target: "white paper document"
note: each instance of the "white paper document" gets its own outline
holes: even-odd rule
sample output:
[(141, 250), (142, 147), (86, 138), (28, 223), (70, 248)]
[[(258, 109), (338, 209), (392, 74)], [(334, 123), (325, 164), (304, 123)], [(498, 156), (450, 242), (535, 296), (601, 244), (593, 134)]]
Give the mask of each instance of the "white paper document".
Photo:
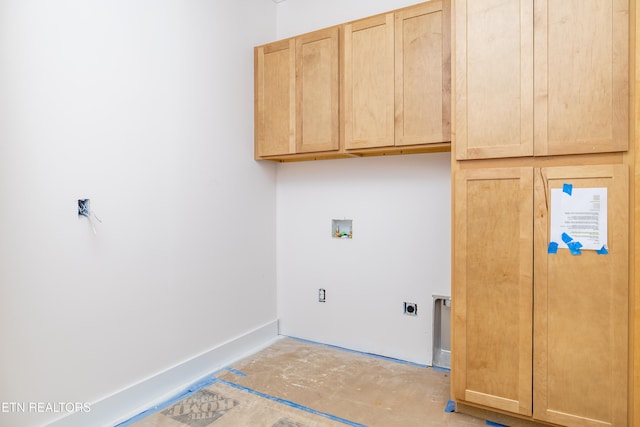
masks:
[(607, 188), (574, 188), (566, 183), (563, 189), (551, 189), (551, 219), (550, 242), (556, 242), (559, 248), (565, 248), (574, 249), (577, 242), (580, 249), (593, 250), (600, 250), (607, 247)]

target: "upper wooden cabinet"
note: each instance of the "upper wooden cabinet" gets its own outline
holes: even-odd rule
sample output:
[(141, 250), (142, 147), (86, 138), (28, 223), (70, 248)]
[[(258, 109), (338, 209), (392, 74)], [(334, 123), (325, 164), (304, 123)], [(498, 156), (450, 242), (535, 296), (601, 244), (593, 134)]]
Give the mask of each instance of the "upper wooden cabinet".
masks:
[(344, 52), (344, 84), (343, 89), (344, 99), (345, 145), (347, 149), (388, 146), (394, 145), (394, 15), (390, 13), (350, 23), (345, 25)]
[(434, 1), (396, 12), (395, 15), (395, 146), (402, 146), (443, 142), (451, 140), (451, 88), (450, 9), (448, 1)]
[(457, 159), (524, 156), (533, 154), (533, 71), (532, 67), (533, 51), (533, 0), (459, 0), (454, 2), (455, 36), (456, 99), (455, 105), (456, 125), (455, 134)]
[(345, 148), (350, 151), (365, 148), (404, 146), (448, 142), (450, 138), (450, 17), (447, 1), (434, 0), (430, 2), (346, 24), (344, 39), (344, 80), (342, 90), (344, 101)]
[(624, 151), (628, 149), (629, 85), (629, 6), (626, 0), (603, 1), (525, 0), (458, 0), (454, 7), (456, 87), (456, 159), (472, 159), (590, 153)]
[(339, 144), (339, 27), (333, 27), (255, 48), (255, 158), (325, 151), (338, 151)]
[(629, 0), (598, 0), (580, 1), (548, 0), (535, 2), (534, 21), (534, 80), (535, 114), (534, 127), (534, 155), (551, 155), (581, 153), (624, 151), (628, 149), (629, 101)]
[(301, 153), (339, 150), (339, 30), (337, 26), (302, 36), (296, 38), (296, 109), (297, 117), (296, 140), (296, 152)]
[(256, 157), (289, 154), (295, 153), (295, 132), (296, 128), (295, 101), (295, 40), (284, 40), (264, 46), (254, 48), (255, 72), (255, 94), (254, 117), (255, 149)]
[(255, 48), (255, 158), (281, 161), (449, 150), (451, 137), (451, 52), (449, 0), (434, 0), (428, 2), (283, 40)]

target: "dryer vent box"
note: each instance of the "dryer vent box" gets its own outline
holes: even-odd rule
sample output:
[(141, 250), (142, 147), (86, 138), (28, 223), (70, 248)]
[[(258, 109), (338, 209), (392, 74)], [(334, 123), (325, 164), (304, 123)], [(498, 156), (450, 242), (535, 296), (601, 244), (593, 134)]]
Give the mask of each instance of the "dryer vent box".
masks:
[(451, 298), (447, 296), (438, 296), (434, 295), (433, 350), (433, 365), (442, 368), (450, 369), (451, 361), (451, 341), (450, 337), (451, 333)]

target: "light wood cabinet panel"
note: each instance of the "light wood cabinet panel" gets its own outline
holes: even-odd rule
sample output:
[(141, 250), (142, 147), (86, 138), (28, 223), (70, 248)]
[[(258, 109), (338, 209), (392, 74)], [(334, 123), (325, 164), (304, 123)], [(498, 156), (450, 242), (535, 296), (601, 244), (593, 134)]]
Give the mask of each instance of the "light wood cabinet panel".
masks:
[(295, 45), (294, 40), (286, 40), (254, 48), (255, 72), (255, 102), (254, 107), (255, 149), (256, 157), (290, 154), (295, 152), (295, 51)]
[(454, 397), (458, 399), (528, 416), (532, 414), (532, 396), (533, 240), (533, 178), (532, 167), (459, 170), (455, 176), (454, 265), (453, 310), (454, 344), (452, 373)]
[(451, 138), (451, 21), (450, 0), (433, 0), (427, 2), (261, 46), (255, 48), (255, 158), (276, 161), (290, 161), (361, 156), (449, 151)]
[[(454, 251), (453, 322), (454, 334), (452, 384), (455, 399), (528, 417), (533, 420), (568, 426), (626, 426), (628, 414), (629, 298), (629, 180), (627, 164), (595, 164), (587, 166), (572, 166), (458, 169), (454, 183)], [(550, 254), (549, 247), (552, 211), (561, 208), (552, 204), (552, 191), (564, 189), (569, 184), (574, 193), (582, 188), (606, 188), (607, 216), (607, 254), (599, 254), (594, 250), (583, 250), (576, 256), (565, 248)]]
[[(630, 41), (630, 8), (636, 12), (634, 2), (618, 0), (456, 0), (452, 9), (454, 28), (454, 129), (452, 170), (454, 175), (453, 238), (453, 307), (452, 389), (455, 399), (464, 406), (496, 410), (505, 418), (509, 412), (530, 422), (567, 426), (625, 426), (638, 424), (631, 404), (635, 391), (630, 392), (630, 323), (629, 300), (634, 274), (629, 245), (630, 220), (633, 210), (628, 169), (639, 157), (629, 149)], [(496, 261), (489, 257), (504, 248), (492, 240), (484, 249), (477, 242), (494, 232), (494, 221), (500, 221), (496, 241), (511, 248), (505, 230), (514, 231), (524, 208), (530, 211), (534, 227), (528, 232), (533, 240), (532, 269), (521, 278), (534, 278), (532, 293), (533, 315), (530, 380), (521, 372), (491, 365), (506, 361), (486, 355), (490, 349), (503, 349), (511, 328), (499, 325), (490, 309), (477, 308), (505, 295), (490, 294), (490, 287), (477, 285), (486, 277), (493, 278), (496, 265), (503, 270), (493, 281), (509, 276), (517, 267), (508, 259)], [(572, 188), (607, 188), (607, 254), (585, 249), (577, 256), (565, 249), (549, 254), (550, 222), (553, 210), (551, 195), (568, 183)], [(530, 170), (534, 176), (530, 192), (534, 207), (512, 188), (512, 204), (503, 199), (508, 191), (507, 179), (495, 175), (498, 170), (515, 175), (517, 170)], [(517, 400), (515, 390), (528, 384), (530, 392), (528, 407)], [(479, 207), (477, 194), (495, 206), (495, 210)], [(504, 209), (512, 209), (513, 219), (501, 214)], [(510, 287), (511, 299), (507, 301), (515, 305), (514, 287)], [(503, 322), (515, 324), (512, 312)], [(472, 335), (481, 336), (475, 345)], [(480, 180), (488, 180), (484, 190)], [(518, 343), (517, 352), (526, 348)], [(519, 366), (514, 358), (507, 362)], [(507, 180), (499, 184), (491, 179)]]
[(402, 146), (450, 141), (451, 124), (450, 97), (450, 10), (448, 1), (436, 0), (399, 11), (395, 16), (395, 146)]
[(344, 28), (344, 84), (343, 89), (344, 101), (345, 148), (349, 149), (390, 146), (394, 144), (394, 13), (390, 13), (346, 24)]
[(629, 129), (629, 2), (623, 0), (460, 0), (455, 2), (455, 16), (456, 156), (457, 160), (612, 152), (628, 150)]
[(339, 150), (339, 32), (338, 27), (327, 29), (296, 37), (296, 101), (297, 111), (296, 152), (300, 153)]
[(535, 155), (549, 155), (623, 151), (628, 149), (629, 102), (629, 4), (627, 0), (540, 0), (535, 2), (536, 8), (534, 25), (536, 50), (535, 55)]
[(533, 0), (459, 0), (454, 2), (455, 66), (456, 106), (455, 110), (456, 132), (456, 159), (479, 159), (484, 158), (529, 156), (533, 154)]
[[(626, 165), (604, 166), (543, 168), (536, 173), (536, 212), (534, 338), (534, 415), (536, 419), (569, 426), (627, 426), (628, 326), (628, 299), (629, 295), (628, 262), (628, 170)], [(580, 256), (573, 256), (567, 248), (554, 254), (548, 254), (550, 213), (555, 207), (550, 203), (552, 189), (562, 189), (564, 184), (571, 184), (574, 188), (607, 188), (608, 254), (600, 255), (592, 250), (583, 250)]]
[(333, 27), (255, 48), (255, 158), (275, 157), (280, 158), (302, 153), (327, 152), (336, 152), (340, 149), (339, 96), (339, 27)]

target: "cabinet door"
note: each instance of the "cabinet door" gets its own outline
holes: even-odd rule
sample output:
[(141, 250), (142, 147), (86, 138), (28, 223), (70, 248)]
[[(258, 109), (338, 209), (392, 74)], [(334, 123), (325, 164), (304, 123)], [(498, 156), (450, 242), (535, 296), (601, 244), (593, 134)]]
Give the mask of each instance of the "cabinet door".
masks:
[(254, 114), (255, 148), (256, 157), (289, 154), (295, 153), (295, 43), (292, 39), (254, 48), (255, 70), (255, 110)]
[(516, 168), (459, 170), (456, 174), (455, 181), (453, 318), (454, 338), (452, 357), (453, 392), (456, 399), (525, 415), (532, 414), (532, 392), (533, 204), (533, 176), (532, 167)]
[(301, 36), (296, 38), (296, 78), (297, 134), (296, 149), (297, 153), (339, 150), (339, 37), (338, 28), (334, 27)]
[(456, 159), (473, 159), (528, 156), (533, 155), (533, 0), (460, 0), (454, 2), (455, 52), (455, 123)]
[(450, 140), (450, 30), (449, 1), (437, 0), (399, 11), (395, 15), (395, 146), (418, 144), (437, 143)]
[(535, 100), (535, 155), (549, 155), (600, 152), (623, 151), (628, 148), (629, 83), (629, 0), (541, 0), (535, 2)]
[[(627, 165), (595, 166), (543, 168), (536, 174), (536, 230), (534, 328), (534, 418), (562, 425), (599, 426), (627, 426), (628, 326), (628, 214), (629, 216)], [(551, 214), (562, 208), (551, 201), (551, 192), (556, 188), (562, 197), (576, 197), (576, 188), (606, 188), (608, 243), (608, 254), (599, 254), (592, 250), (581, 250), (581, 255), (572, 255), (569, 249), (560, 249), (554, 254), (548, 253)], [(583, 214), (580, 207), (567, 208), (565, 203), (563, 211), (577, 210), (571, 221), (580, 220), (579, 215), (591, 215), (587, 209)], [(561, 194), (565, 184), (571, 185), (571, 196)], [(572, 229), (575, 234), (585, 225), (576, 229), (575, 222)], [(593, 196), (592, 203), (603, 203), (602, 198), (597, 202)]]
[(394, 145), (394, 14), (389, 13), (347, 24), (344, 28), (344, 106), (345, 148), (349, 149), (390, 146)]

